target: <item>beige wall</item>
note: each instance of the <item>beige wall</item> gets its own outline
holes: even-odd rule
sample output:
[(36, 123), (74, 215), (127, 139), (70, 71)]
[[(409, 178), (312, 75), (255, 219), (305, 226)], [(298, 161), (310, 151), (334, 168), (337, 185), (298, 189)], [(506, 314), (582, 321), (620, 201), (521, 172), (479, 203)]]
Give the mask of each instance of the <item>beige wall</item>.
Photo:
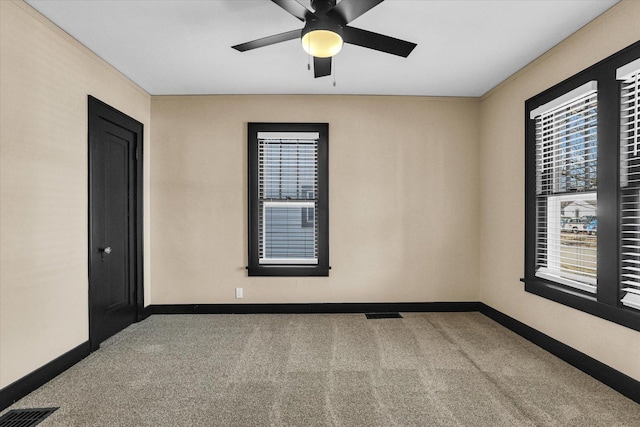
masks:
[(481, 108), (481, 173), (480, 300), (493, 307), (640, 381), (640, 333), (525, 292), (519, 279), (524, 273), (524, 101), (542, 91), (603, 59), (640, 39), (640, 1), (625, 1), (616, 6), (482, 98)]
[[(0, 270), (0, 389), (82, 343), (88, 339), (87, 252), (87, 95), (91, 94), (144, 123), (147, 154), (149, 150), (150, 96), (22, 2), (0, 1)], [(147, 208), (144, 219), (148, 230), (149, 212)]]
[[(153, 167), (151, 178), (153, 304), (203, 303), (267, 303), (444, 301), (477, 301), (477, 270), (479, 189), (478, 184), (478, 99), (404, 97), (317, 96), (180, 96), (152, 98)], [(330, 122), (329, 146), (330, 226), (330, 276), (326, 278), (271, 278), (247, 276), (247, 122)], [(234, 287), (244, 287), (244, 300), (235, 300)]]

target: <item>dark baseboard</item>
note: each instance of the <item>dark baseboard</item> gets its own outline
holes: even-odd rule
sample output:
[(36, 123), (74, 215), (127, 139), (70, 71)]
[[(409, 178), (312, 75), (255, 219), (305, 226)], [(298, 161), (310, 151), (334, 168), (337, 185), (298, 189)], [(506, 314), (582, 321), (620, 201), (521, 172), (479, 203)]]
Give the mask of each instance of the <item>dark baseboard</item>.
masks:
[(138, 317), (136, 321), (138, 322), (146, 319), (153, 314), (153, 307), (154, 306), (150, 305), (145, 307), (139, 312)]
[(7, 386), (0, 390), (0, 412), (20, 399), (49, 381), (75, 364), (90, 354), (90, 346), (88, 340), (31, 373)]
[(152, 305), (148, 307), (152, 314), (290, 314), (313, 313), (359, 313), (382, 312), (460, 312), (479, 311), (481, 306), (479, 302), (402, 302), (398, 303), (337, 303), (273, 304), (190, 304), (168, 305)]
[(486, 305), (481, 302), (479, 310), (481, 313), (549, 352), (634, 401), (640, 404), (640, 382), (565, 344), (537, 330)]

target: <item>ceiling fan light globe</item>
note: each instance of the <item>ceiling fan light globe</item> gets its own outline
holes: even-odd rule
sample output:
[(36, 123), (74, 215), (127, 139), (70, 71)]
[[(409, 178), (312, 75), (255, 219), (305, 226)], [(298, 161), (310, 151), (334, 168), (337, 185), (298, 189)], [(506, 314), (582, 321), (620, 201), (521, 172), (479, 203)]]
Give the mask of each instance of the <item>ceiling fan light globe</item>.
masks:
[(306, 33), (302, 38), (302, 48), (310, 55), (320, 58), (325, 58), (334, 56), (342, 49), (343, 43), (343, 39), (338, 33), (328, 30), (314, 30)]

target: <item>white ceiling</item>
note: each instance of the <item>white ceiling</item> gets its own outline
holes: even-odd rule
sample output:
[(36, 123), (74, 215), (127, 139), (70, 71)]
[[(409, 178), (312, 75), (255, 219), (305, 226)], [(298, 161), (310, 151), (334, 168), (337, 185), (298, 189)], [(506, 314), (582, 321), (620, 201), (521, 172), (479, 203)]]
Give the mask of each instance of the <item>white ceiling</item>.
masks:
[[(347, 44), (334, 59), (337, 84), (333, 86), (333, 77), (313, 79), (313, 71), (307, 71), (308, 58), (297, 40), (240, 53), (229, 46), (302, 27), (302, 23), (269, 0), (26, 0), (30, 5), (153, 95), (176, 94), (361, 94), (451, 96), (480, 96), (615, 4), (619, 0), (387, 0), (355, 20), (349, 25), (413, 42), (418, 45), (407, 59)], [(298, 1), (309, 8), (309, 0)]]

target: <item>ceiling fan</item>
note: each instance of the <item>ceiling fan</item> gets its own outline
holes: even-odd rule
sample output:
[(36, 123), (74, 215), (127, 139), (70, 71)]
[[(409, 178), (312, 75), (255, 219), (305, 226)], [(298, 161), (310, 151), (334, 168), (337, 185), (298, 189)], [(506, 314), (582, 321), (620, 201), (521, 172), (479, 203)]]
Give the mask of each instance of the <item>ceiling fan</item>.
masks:
[(385, 0), (343, 0), (339, 2), (335, 0), (311, 0), (312, 12), (295, 0), (271, 0), (276, 4), (289, 13), (305, 23), (303, 28), (282, 33), (239, 44), (231, 47), (241, 52), (299, 38), (305, 51), (314, 57), (314, 74), (316, 78), (331, 75), (332, 57), (339, 52), (344, 42), (399, 56), (407, 57), (417, 45), (413, 43), (384, 35), (349, 26), (348, 24)]

